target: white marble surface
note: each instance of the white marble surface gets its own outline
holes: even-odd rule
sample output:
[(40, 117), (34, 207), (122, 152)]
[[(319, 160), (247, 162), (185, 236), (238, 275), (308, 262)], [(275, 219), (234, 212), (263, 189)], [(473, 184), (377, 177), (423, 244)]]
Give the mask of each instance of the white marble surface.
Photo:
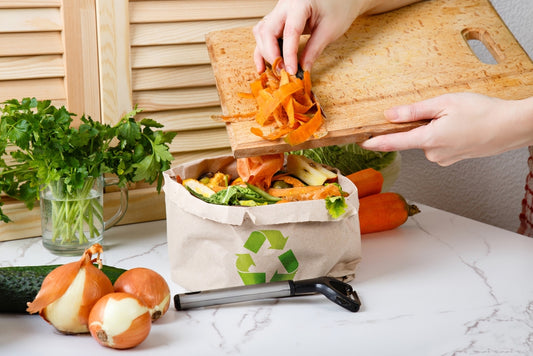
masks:
[[(422, 205), (422, 212), (396, 230), (371, 235), (363, 239), (363, 259), (358, 268), (356, 279), (352, 283), (364, 304), (358, 313), (351, 313), (330, 302), (321, 295), (252, 302), (178, 312), (172, 305), (165, 317), (154, 324), (148, 337), (140, 346), (125, 352), (134, 354), (159, 355), (325, 355), (333, 353), (355, 355), (422, 355), (533, 355), (533, 240), (510, 232)], [(0, 355), (116, 355), (119, 351), (102, 347), (89, 336), (66, 336), (58, 333), (38, 316), (0, 314)], [(125, 268), (143, 266), (155, 269), (168, 280), (173, 294), (185, 291), (170, 281), (166, 243), (166, 225), (163, 221), (111, 228), (106, 235), (104, 263)], [(72, 258), (57, 257), (44, 250), (39, 238), (0, 243), (0, 266), (48, 264), (71, 262)]]

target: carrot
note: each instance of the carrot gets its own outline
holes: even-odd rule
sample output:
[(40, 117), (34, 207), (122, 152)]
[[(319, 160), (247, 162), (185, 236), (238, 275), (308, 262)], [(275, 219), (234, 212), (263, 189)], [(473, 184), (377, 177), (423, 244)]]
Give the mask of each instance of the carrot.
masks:
[(380, 193), (382, 189), (384, 179), (382, 173), (372, 168), (368, 168), (350, 174), (345, 176), (354, 183), (358, 190), (358, 197), (361, 198), (370, 195)]
[(300, 180), (299, 179), (289, 175), (285, 174), (281, 174), (277, 175), (272, 178), (272, 182), (275, 182), (276, 180), (285, 182), (293, 187), (301, 187), (305, 186), (305, 183), (304, 183)]
[(297, 145), (306, 141), (312, 137), (322, 137), (327, 133), (324, 123), (324, 117), (316, 112), (320, 110), (311, 90), (311, 77), (309, 72), (304, 72), (303, 79), (288, 74), (281, 66), (282, 57), (278, 57), (269, 68), (250, 83), (250, 93), (238, 93), (239, 97), (246, 99), (255, 99), (257, 110), (252, 113), (236, 113), (232, 115), (213, 115), (213, 119), (231, 123), (254, 120), (259, 125), (250, 129), (252, 134), (271, 141), (280, 139), (284, 137), (286, 142), (292, 145)]
[(288, 133), (285, 139), (286, 142), (291, 145), (296, 145), (300, 144), (304, 142), (308, 139), (319, 129), (323, 122), (323, 118), (321, 114), (320, 107), (318, 109), (314, 116), (307, 122), (303, 124), (294, 130)]
[(253, 157), (241, 158), (237, 158), (237, 171), (239, 176), (243, 181), (256, 186), (264, 190), (270, 186), (272, 178), (283, 166), (284, 162), (284, 153), (279, 154), (273, 154)]
[(384, 192), (363, 197), (359, 201), (359, 217), (361, 234), (390, 230), (400, 226), (407, 221), (407, 218), (420, 212), (417, 206), (408, 204), (404, 198), (400, 194), (392, 192)]
[(329, 184), (324, 186), (308, 186), (288, 188), (270, 188), (267, 192), (271, 195), (277, 197), (282, 198), (283, 201), (296, 201), (311, 200), (324, 199), (330, 196), (341, 196), (341, 192), (338, 186), (334, 184)]

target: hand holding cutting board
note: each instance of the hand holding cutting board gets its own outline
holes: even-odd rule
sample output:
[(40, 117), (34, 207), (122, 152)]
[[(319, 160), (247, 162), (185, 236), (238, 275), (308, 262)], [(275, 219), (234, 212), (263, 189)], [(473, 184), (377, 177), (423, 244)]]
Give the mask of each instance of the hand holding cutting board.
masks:
[[(430, 124), (414, 128), (408, 131), (381, 135), (362, 142), (361, 147), (378, 151), (391, 151), (411, 149), (423, 149), (427, 159), (444, 166), (452, 164), (463, 159), (493, 155), (517, 148), (533, 145), (533, 96), (520, 100), (499, 99), (485, 95), (470, 93), (453, 93), (438, 96), (425, 100), (395, 107), (385, 110), (385, 118), (392, 123), (407, 123), (422, 120), (431, 120)], [(254, 60), (258, 71), (264, 71), (265, 59), (268, 63), (280, 55), (276, 40), (280, 37), (284, 38), (283, 48), (285, 67), (289, 73), (295, 73), (297, 64), (300, 36), (305, 33), (311, 35), (299, 57), (300, 64), (305, 70), (309, 70), (326, 46), (343, 35), (358, 16), (375, 14), (388, 11), (417, 1), (402, 0), (396, 1), (339, 0), (323, 1), (280, 0), (272, 12), (256, 25), (253, 30), (256, 41)], [(469, 32), (463, 32), (464, 39), (469, 39)]]
[[(281, 53), (276, 40), (284, 36), (283, 52), (286, 68), (296, 64), (296, 41), (303, 48), (299, 57), (301, 65), (308, 68), (312, 62), (311, 80), (313, 89), (327, 118), (323, 123), (325, 135), (313, 137), (295, 147), (281, 139), (270, 141), (252, 134), (253, 120), (227, 123), (226, 128), (235, 157), (245, 157), (351, 143), (357, 143), (376, 150), (424, 149), (430, 159), (445, 165), (461, 159), (486, 155), (528, 144), (533, 132), (528, 131), (531, 103), (533, 92), (533, 63), (501, 19), (489, 0), (441, 0), (419, 1), (403, 7), (414, 0), (381, 1), (355, 0), (282, 0), (257, 26), (214, 31), (205, 36), (216, 81), (223, 114), (231, 116), (256, 111), (254, 103), (241, 97), (238, 93), (249, 91), (250, 82), (257, 77), (257, 60), (260, 66)], [(393, 122), (389, 109), (420, 102), (434, 106), (422, 116), (406, 117), (401, 115)], [(470, 46), (470, 40), (479, 40), (492, 55), (496, 63), (483, 63)], [(483, 94), (486, 98), (456, 94), (465, 92)], [(507, 124), (513, 110), (513, 121), (522, 118), (520, 123)], [(333, 40), (345, 29), (346, 25), (356, 17), (344, 34)], [(377, 135), (385, 137), (364, 143)], [(437, 100), (425, 101), (452, 93)], [(398, 6), (402, 8), (381, 13)], [(299, 37), (302, 32), (311, 34)], [(515, 127), (521, 128), (517, 135)]]
[(392, 108), (384, 112), (387, 119), (392, 122), (404, 122), (431, 119), (429, 124), (404, 132), (378, 136), (365, 141), (360, 144), (362, 148), (378, 151), (392, 151), (412, 149), (423, 149), (427, 159), (442, 166), (447, 166), (464, 159), (491, 156), (515, 149), (533, 145), (533, 97), (521, 100), (504, 100), (474, 93), (452, 93), (407, 105)]

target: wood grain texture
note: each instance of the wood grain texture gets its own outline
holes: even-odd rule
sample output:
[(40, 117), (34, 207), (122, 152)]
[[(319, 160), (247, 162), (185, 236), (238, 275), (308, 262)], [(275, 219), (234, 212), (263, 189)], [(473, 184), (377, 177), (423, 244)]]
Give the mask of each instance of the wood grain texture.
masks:
[(0, 101), (2, 101), (14, 98), (35, 97), (40, 100), (51, 99), (54, 103), (61, 102), (62, 105), (66, 104), (66, 100), (64, 82), (62, 78), (52, 78), (50, 79), (43, 79), (27, 80), (23, 81), (19, 80), (6, 81), (2, 81), (0, 87)]
[(96, 9), (94, 0), (80, 0), (76, 1), (63, 1), (62, 6), (63, 29), (65, 72), (65, 81), (68, 110), (79, 115), (85, 114), (90, 116), (96, 121), (101, 121), (100, 106), (98, 55), (98, 51), (96, 31)]
[[(401, 124), (390, 124), (383, 118), (383, 111), (391, 106), (410, 103), (449, 92), (477, 92), (506, 99), (520, 99), (533, 95), (533, 64), (496, 12), (488, 0), (436, 0), (418, 3), (389, 13), (358, 19), (343, 37), (329, 45), (314, 65), (312, 75), (313, 89), (327, 116), (327, 136), (312, 140), (293, 148), (282, 141), (268, 142), (249, 133), (252, 122), (228, 124), (228, 133), (234, 154), (240, 157), (353, 142), (359, 142), (376, 135), (406, 130), (425, 123)], [(238, 91), (248, 91), (249, 82), (256, 77), (252, 56), (255, 43), (250, 27), (224, 30), (208, 33), (207, 42), (224, 114), (254, 111), (254, 104), (237, 96)], [(499, 62), (493, 66), (479, 61), (466, 42), (465, 37), (480, 37)]]
[(9, 8), (0, 10), (0, 33), (26, 32), (45, 31), (59, 31), (63, 29), (61, 17), (59, 8)]
[(251, 19), (227, 20), (195, 21), (187, 22), (158, 23), (148, 24), (131, 24), (131, 46), (157, 45), (180, 44), (204, 43), (206, 33), (213, 31), (251, 25), (255, 24), (258, 20), (256, 17)]
[(61, 0), (26, 0), (22, 1), (18, 0), (14, 1), (15, 0), (0, 0), (0, 9), (5, 8), (41, 8), (54, 7), (59, 8), (61, 4)]
[(112, 1), (102, 0), (96, 0), (96, 11), (98, 22), (97, 30), (98, 44), (98, 56), (102, 122), (112, 125), (116, 123), (133, 108), (132, 95), (129, 32), (128, 9), (128, 0), (116, 0)]
[(35, 55), (58, 54), (63, 54), (63, 47), (61, 38), (61, 34), (58, 30), (53, 32), (14, 33), (5, 33), (0, 36), (0, 57), (19, 56)]
[(131, 52), (132, 68), (137, 69), (144, 68), (181, 66), (188, 65), (210, 64), (210, 60), (205, 43), (199, 44), (165, 45), (160, 45), (137, 47), (132, 47)]
[(180, 1), (130, 1), (130, 5), (131, 23), (162, 22), (196, 21), (218, 19), (233, 19), (240, 18), (261, 17), (270, 12), (277, 2), (276, 0), (200, 0), (186, 1), (182, 0)]
[(0, 80), (15, 80), (46, 78), (63, 77), (65, 74), (64, 63), (61, 55), (41, 55), (39, 56), (28, 56), (6, 57), (0, 57)]
[(132, 85), (134, 91), (142, 90), (161, 89), (184, 88), (192, 87), (215, 86), (215, 79), (210, 65), (205, 65), (170, 67), (162, 67), (139, 69), (132, 70)]

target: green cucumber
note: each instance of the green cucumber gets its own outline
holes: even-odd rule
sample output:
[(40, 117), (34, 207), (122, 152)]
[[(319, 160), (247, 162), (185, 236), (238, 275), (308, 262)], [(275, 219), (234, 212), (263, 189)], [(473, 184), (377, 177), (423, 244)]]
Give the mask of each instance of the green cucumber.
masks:
[[(0, 267), (0, 313), (26, 313), (27, 303), (33, 301), (38, 292), (45, 277), (54, 269), (61, 265), (40, 265), (38, 266), (27, 266), (5, 267)], [(103, 264), (102, 271), (110, 278), (112, 285), (120, 275), (127, 270), (109, 266)]]

